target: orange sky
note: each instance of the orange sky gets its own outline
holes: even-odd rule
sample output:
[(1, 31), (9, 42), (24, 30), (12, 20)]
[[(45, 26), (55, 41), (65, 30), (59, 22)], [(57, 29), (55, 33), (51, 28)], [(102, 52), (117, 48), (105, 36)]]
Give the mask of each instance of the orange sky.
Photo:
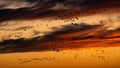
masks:
[[(45, 11), (40, 11), (41, 8), (44, 9), (48, 7), (48, 6), (52, 6), (56, 4), (54, 3), (48, 4), (47, 7), (42, 7), (38, 9), (34, 8), (35, 13), (30, 12), (32, 11), (25, 10), (25, 12), (18, 13), (18, 15), (16, 12), (16, 15), (12, 14), (9, 16), (9, 14), (5, 16), (1, 14), (2, 18), (0, 18), (0, 61), (0, 67), (5, 68), (34, 68), (32, 67), (38, 68), (42, 68), (40, 67), (47, 68), (54, 67), (54, 68), (62, 66), (65, 68), (66, 66), (68, 67), (72, 67), (93, 68), (119, 68), (120, 58), (119, 59), (120, 49), (120, 13), (119, 2), (111, 0), (106, 3), (100, 3), (93, 5), (90, 4), (82, 7), (74, 6), (78, 8), (72, 9), (70, 9), (74, 7), (71, 3), (71, 7), (66, 6), (65, 9), (60, 9), (62, 8), (58, 5), (51, 8), (49, 9), (53, 9), (55, 10)], [(13, 5), (9, 7), (7, 6), (4, 8), (9, 8), (13, 10), (20, 9), (17, 7), (22, 7), (29, 6), (29, 3), (24, 3), (24, 6), (18, 5), (19, 6)], [(56, 6), (57, 7), (61, 8), (56, 10)], [(31, 13), (31, 16), (28, 15)]]

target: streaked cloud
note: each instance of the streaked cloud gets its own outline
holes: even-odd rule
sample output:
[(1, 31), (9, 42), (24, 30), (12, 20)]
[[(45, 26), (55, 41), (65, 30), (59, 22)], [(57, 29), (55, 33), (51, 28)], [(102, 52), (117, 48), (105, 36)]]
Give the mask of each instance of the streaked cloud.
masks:
[(26, 1), (27, 0), (21, 0), (23, 1), (19, 0), (0, 0), (0, 4), (1, 8), (0, 9), (16, 9), (28, 7), (32, 7), (34, 4), (31, 3)]
[[(78, 46), (74, 47), (73, 47), (72, 44), (74, 44), (78, 45), (78, 43), (82, 43), (80, 44), (85, 46), (82, 46), (87, 48), (90, 43), (91, 47), (94, 47), (95, 45), (100, 46), (100, 44), (104, 44), (106, 45), (110, 44), (119, 43), (119, 37), (120, 17), (119, 1), (107, 0), (76, 0), (78, 1), (72, 0), (21, 0), (23, 1), (17, 0), (11, 0), (13, 1), (7, 0), (1, 0), (0, 3), (0, 51), (3, 52), (9, 51), (10, 52), (15, 52), (20, 51), (25, 48), (26, 51), (37, 51), (36, 47), (37, 48), (41, 50), (54, 50), (54, 48), (67, 48), (71, 48), (71, 47), (75, 48)], [(66, 47), (61, 45), (63, 44), (67, 46)], [(82, 47), (81, 45), (77, 47)], [(29, 46), (24, 46), (24, 45), (28, 45)], [(105, 42), (103, 41), (107, 41), (107, 43)], [(86, 43), (90, 42), (89, 44), (88, 44)], [(72, 45), (71, 46), (68, 45), (70, 44)], [(59, 46), (54, 46), (57, 45)]]

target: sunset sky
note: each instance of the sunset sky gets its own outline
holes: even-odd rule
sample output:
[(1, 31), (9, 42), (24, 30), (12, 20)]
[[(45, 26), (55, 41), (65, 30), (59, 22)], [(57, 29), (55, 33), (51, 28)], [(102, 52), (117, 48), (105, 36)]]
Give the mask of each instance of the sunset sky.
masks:
[[(48, 58), (49, 56), (46, 54), (51, 54), (49, 55), (54, 56), (57, 54), (52, 52), (56, 51), (62, 54), (55, 57), (59, 57), (62, 56), (61, 60), (65, 60), (66, 56), (60, 51), (62, 51), (66, 53), (71, 52), (73, 60), (67, 60), (72, 62), (73, 66), (75, 64), (79, 66), (78, 62), (79, 61), (75, 61), (74, 55), (77, 54), (79, 55), (76, 59), (80, 59), (80, 56), (85, 57), (81, 62), (83, 63), (83, 67), (85, 67), (85, 65), (84, 61), (89, 62), (89, 58), (91, 61), (92, 59), (89, 55), (93, 54), (91, 56), (101, 58), (101, 55), (102, 55), (102, 59), (107, 58), (106, 60), (109, 62), (113, 61), (113, 62), (104, 67), (104, 65), (105, 64), (99, 64), (99, 63), (95, 66), (93, 65), (93, 66), (89, 64), (88, 66), (97, 68), (101, 67), (108, 68), (117, 67), (115, 68), (120, 67), (118, 64), (120, 61), (116, 61), (115, 55), (117, 58), (119, 53), (120, 54), (119, 50), (120, 40), (120, 1), (118, 0), (0, 0), (0, 54), (1, 52), (0, 60), (4, 59), (2, 60), (4, 61), (3, 65), (5, 62), (12, 61), (6, 56), (10, 54), (10, 57), (15, 57), (11, 60), (14, 60), (13, 64), (16, 64), (15, 59), (19, 59), (14, 56), (19, 56), (21, 55), (22, 57), (27, 56), (26, 58), (30, 58), (29, 56), (36, 55), (35, 57), (40, 57), (44, 56)], [(103, 54), (96, 55), (96, 53), (101, 52), (103, 52), (104, 50), (104, 54)], [(93, 64), (97, 62), (94, 58), (93, 60)], [(26, 64), (26, 66), (22, 66), (23, 68), (27, 66), (29, 68), (29, 64)], [(106, 56), (110, 56), (110, 53), (115, 56), (108, 57)], [(58, 66), (62, 63), (60, 62), (62, 61), (58, 62)], [(35, 64), (36, 65), (42, 64), (43, 62), (38, 63), (40, 64)], [(45, 60), (46, 64), (49, 63), (47, 62), (49, 61)], [(6, 59), (3, 57), (5, 57), (9, 60), (4, 60)], [(3, 68), (7, 68), (4, 65), (3, 66)], [(78, 51), (82, 49), (84, 50), (82, 51)], [(60, 61), (57, 58), (56, 61)], [(33, 63), (32, 65), (34, 66), (34, 61)], [(62, 65), (67, 65), (66, 63)], [(19, 66), (21, 65), (17, 64), (19, 68)], [(43, 55), (38, 55), (38, 54), (42, 54)], [(88, 56), (88, 60), (86, 60), (87, 58)], [(82, 67), (81, 63), (80, 67)], [(117, 59), (120, 60), (120, 58)], [(109, 50), (109, 55), (108, 53)], [(83, 55), (81, 54), (84, 53)], [(0, 64), (2, 63), (1, 61)]]

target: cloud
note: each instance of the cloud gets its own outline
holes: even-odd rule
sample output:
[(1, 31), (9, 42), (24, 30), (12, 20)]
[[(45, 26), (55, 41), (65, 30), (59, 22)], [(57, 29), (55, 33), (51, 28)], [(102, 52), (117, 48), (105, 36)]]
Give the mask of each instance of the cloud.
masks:
[[(11, 20), (9, 21), (18, 20), (25, 20), (24, 24), (20, 22), (21, 26), (17, 27), (16, 28), (12, 26), (13, 29), (13, 32), (16, 31), (15, 33), (11, 33), (10, 32), (11, 36), (15, 36), (15, 39), (9, 39), (10, 35), (6, 36), (5, 37), (0, 44), (0, 51), (1, 53), (10, 52), (16, 52), (35, 51), (43, 51), (65, 49), (77, 48), (84, 47), (96, 47), (96, 46), (100, 47), (104, 47), (108, 44), (112, 44), (108, 46), (112, 46), (119, 42), (119, 36), (120, 38), (119, 32), (120, 30), (118, 29), (119, 25), (119, 18), (116, 13), (114, 18), (114, 14), (112, 15), (110, 20), (107, 20), (111, 17), (109, 16), (111, 14), (114, 12), (109, 12), (111, 9), (114, 10), (112, 7), (117, 8), (119, 5), (119, 1), (107, 0), (76, 0), (78, 1), (72, 0), (21, 0), (1, 0), (0, 3), (0, 23), (4, 23), (0, 26), (6, 26), (5, 29), (1, 27), (1, 33), (4, 32), (8, 33), (7, 32), (7, 30), (12, 31), (12, 30), (7, 28), (8, 27), (12, 25), (7, 25), (5, 22)], [(62, 28), (55, 28), (57, 27), (52, 28), (53, 32), (48, 32), (46, 33), (42, 32), (45, 35), (41, 37), (40, 36), (41, 32), (40, 30), (34, 30), (39, 28), (30, 29), (34, 27), (32, 25), (32, 27), (27, 24), (24, 26), (22, 26), (26, 23), (28, 23), (27, 20), (31, 20), (33, 19), (37, 20), (43, 18), (47, 18), (45, 17), (50, 17), (54, 18), (51, 20), (62, 20), (63, 25), (65, 26), (60, 27)], [(77, 17), (77, 16), (85, 18), (85, 22), (84, 24), (84, 20), (83, 18), (81, 22), (79, 19), (79, 25), (75, 23), (73, 18)], [(21, 37), (22, 33), (27, 33), (26, 29), (29, 29), (33, 31), (31, 32), (28, 31), (28, 35), (29, 34), (35, 35), (33, 36), (29, 36), (30, 38), (25, 37), (27, 36)], [(103, 20), (104, 21), (99, 21), (99, 14), (103, 14), (101, 13), (106, 13), (102, 15), (101, 16)], [(64, 25), (66, 22), (63, 22), (63, 20), (68, 22), (72, 24), (70, 24)], [(39, 27), (43, 25), (36, 26), (34, 22), (35, 27)], [(42, 23), (46, 25), (46, 23), (42, 21)], [(96, 24), (95, 25), (96, 19), (98, 24)], [(45, 28), (49, 27), (48, 24)], [(104, 15), (107, 15), (106, 17), (105, 19)], [(29, 22), (29, 24), (34, 24), (30, 22)], [(90, 24), (91, 21), (94, 24)], [(108, 16), (107, 14), (108, 11), (109, 13), (109, 14)], [(40, 24), (41, 22), (36, 21)], [(117, 38), (118, 38), (118, 40), (114, 40)], [(102, 8), (105, 7), (106, 9)], [(52, 24), (55, 25), (56, 23)], [(78, 20), (78, 18), (76, 18), (77, 20)], [(8, 23), (10, 24), (12, 22)], [(62, 23), (61, 22), (57, 22), (60, 23)], [(93, 16), (96, 15), (95, 17)], [(118, 18), (115, 17), (117, 16)], [(75, 21), (76, 22), (78, 22), (78, 21)], [(103, 44), (102, 46), (100, 45)], [(98, 17), (97, 15), (98, 13)]]
[(108, 7), (109, 5), (109, 7), (118, 5), (119, 1), (117, 0), (118, 1), (108, 0), (76, 0), (78, 1), (70, 0), (21, 0), (23, 1), (19, 0), (0, 0), (0, 21), (13, 20), (20, 19), (18, 20), (22, 19), (20, 20), (25, 19), (32, 19), (44, 17), (49, 17), (59, 15), (54, 13), (62, 13), (64, 16), (65, 12), (66, 12), (66, 13), (72, 10), (85, 10), (83, 9), (87, 10), (85, 9), (90, 8), (92, 7), (93, 8), (101, 6), (105, 4), (106, 6), (104, 7)]
[(23, 1), (19, 0), (0, 0), (0, 4), (1, 8), (0, 9), (17, 9), (21, 8), (30, 7), (34, 5), (34, 4), (31, 3), (26, 1), (27, 0), (21, 0)]
[[(8, 53), (19, 52), (23, 52), (40, 51), (51, 51), (49, 50), (55, 51), (67, 49), (81, 48), (84, 47), (84, 48), (87, 47), (104, 47), (108, 46), (106, 47), (118, 46), (119, 44), (120, 31), (119, 29), (117, 30), (108, 31), (104, 28), (100, 28), (104, 26), (100, 25), (89, 25), (85, 24), (81, 23), (83, 24), (73, 24), (65, 26), (59, 30), (56, 31), (50, 34), (46, 35), (42, 38), (41, 37), (37, 37), (30, 39), (26, 40), (23, 38), (21, 38), (16, 40), (10, 39), (12, 40), (4, 40), (4, 41), (0, 43), (0, 53)], [(116, 39), (117, 38), (119, 39)]]

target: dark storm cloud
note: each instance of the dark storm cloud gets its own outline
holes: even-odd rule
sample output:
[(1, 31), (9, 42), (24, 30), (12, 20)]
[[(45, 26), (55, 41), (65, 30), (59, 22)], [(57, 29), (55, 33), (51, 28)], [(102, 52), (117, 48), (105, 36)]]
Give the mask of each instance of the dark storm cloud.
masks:
[[(62, 48), (64, 49), (79, 48), (83, 47), (87, 47), (86, 45), (89, 43), (93, 44), (96, 43), (96, 40), (100, 40), (100, 39), (104, 40), (110, 38), (110, 39), (115, 38), (117, 37), (115, 36), (111, 37), (107, 37), (105, 36), (109, 33), (105, 32), (103, 32), (106, 30), (103, 28), (104, 29), (99, 29), (103, 26), (101, 25), (88, 25), (83, 23), (81, 24), (73, 24), (65, 26), (62, 28), (58, 30), (57, 29), (56, 27), (56, 31), (50, 34), (46, 34), (43, 38), (39, 37), (37, 37), (30, 39), (26, 40), (23, 38), (14, 40), (10, 39), (12, 40), (5, 40), (2, 42), (0, 42), (0, 53), (6, 53), (21, 52), (42, 51), (48, 51), (52, 50), (53, 51), (57, 51)], [(75, 43), (71, 41), (76, 41), (78, 40), (80, 42), (78, 46), (76, 43)], [(90, 39), (97, 39), (92, 42), (89, 42), (89, 38)], [(107, 31), (110, 33), (113, 33), (118, 30), (114, 30), (116, 31)], [(82, 40), (88, 40), (88, 41), (82, 42), (80, 41), (84, 41)], [(112, 41), (110, 43), (112, 42), (113, 43), (117, 41)], [(99, 43), (104, 43), (100, 41), (99, 41)], [(100, 47), (104, 47), (104, 45), (102, 46), (98, 46)], [(105, 43), (105, 44), (109, 44), (107, 43), (109, 42)], [(105, 30), (103, 31), (100, 30)], [(94, 47), (96, 46), (91, 46)]]
[[(80, 24), (72, 23), (71, 25), (63, 26), (63, 28), (59, 29), (55, 27), (51, 29), (54, 29), (55, 31), (53, 33), (47, 34), (43, 37), (42, 38), (40, 37), (35, 37), (31, 39), (26, 39), (22, 38), (13, 40), (15, 39), (4, 40), (3, 42), (0, 42), (0, 53), (8, 53), (21, 52), (25, 52), (42, 51), (59, 51), (59, 49), (68, 49), (75, 48), (88, 47), (90, 46), (85, 46), (88, 44), (90, 45), (94, 44), (97, 44), (99, 41), (99, 45), (101, 43), (108, 44), (114, 44), (119, 43), (119, 40), (107, 41), (107, 39), (110, 39), (119, 38), (120, 36), (118, 35), (115, 36), (111, 34), (115, 34), (118, 30), (119, 32), (120, 29), (114, 30), (110, 31), (105, 29), (106, 28), (101, 28), (104, 26), (100, 25), (90, 25), (82, 23)], [(106, 47), (103, 45), (99, 46), (97, 47)], [(92, 47), (96, 47), (96, 45), (92, 45), (94, 46), (91, 46)], [(72, 41), (77, 41), (76, 43)], [(111, 45), (109, 45), (110, 48)], [(105, 40), (106, 42), (103, 41)], [(93, 42), (90, 42), (91, 41)]]
[(86, 7), (92, 7), (92, 6), (94, 7), (103, 3), (109, 2), (110, 1), (114, 1), (112, 0), (21, 0), (23, 1), (19, 0), (0, 0), (0, 21), (10, 20), (19, 19), (19, 20), (22, 19), (31, 19), (35, 18), (44, 17), (51, 15), (58, 15), (55, 13), (60, 12), (65, 12), (63, 11), (59, 11), (62, 10), (66, 10), (70, 11), (71, 8), (72, 10), (81, 8)]
[[(22, 52), (37, 51), (45, 51), (52, 50), (56, 50), (60, 48), (72, 48), (70, 47), (64, 47), (64, 45), (59, 47), (60, 46), (56, 46), (55, 43), (55, 41), (61, 41), (61, 43), (63, 43), (65, 42), (61, 40), (66, 40), (66, 38), (62, 38), (58, 36), (61, 35), (63, 35), (72, 33), (77, 32), (84, 32), (84, 30), (89, 30), (87, 29), (91, 30), (89, 29), (94, 29), (98, 27), (100, 27), (100, 25), (94, 25), (96, 26), (88, 25), (83, 23), (81, 24), (70, 24), (72, 25), (62, 26), (64, 27), (60, 29), (56, 28), (55, 32), (54, 32), (50, 34), (46, 34), (42, 39), (38, 39), (41, 37), (36, 37), (31, 39), (25, 40), (24, 38), (12, 40), (13, 39), (9, 40), (5, 40), (2, 42), (0, 42), (0, 53), (7, 53), (18, 52)], [(82, 37), (81, 36), (80, 40), (88, 39), (85, 36), (84, 38)], [(72, 39), (70, 40), (75, 40), (74, 37), (73, 37), (68, 40)], [(46, 44), (47, 42), (51, 44)], [(75, 48), (77, 47), (72, 47)], [(58, 42), (57, 44), (59, 44)]]

